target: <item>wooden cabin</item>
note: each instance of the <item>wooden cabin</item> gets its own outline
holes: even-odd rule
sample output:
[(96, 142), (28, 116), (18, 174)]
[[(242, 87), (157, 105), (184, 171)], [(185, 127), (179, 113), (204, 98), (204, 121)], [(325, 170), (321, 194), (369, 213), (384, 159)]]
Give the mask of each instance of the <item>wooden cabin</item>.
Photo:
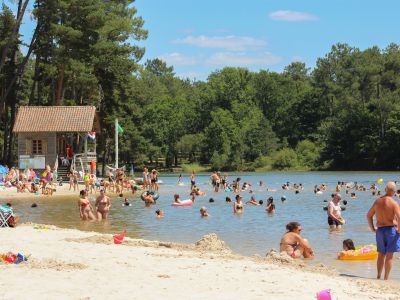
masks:
[(55, 166), (53, 165), (73, 166), (78, 163), (86, 169), (88, 163), (96, 161), (96, 141), (88, 142), (88, 137), (91, 132), (99, 132), (100, 128), (95, 106), (23, 106), (19, 108), (14, 126), (13, 131), (17, 136), (18, 144), (18, 162), (19, 168), (23, 169), (27, 167), (35, 169), (44, 169), (46, 165)]

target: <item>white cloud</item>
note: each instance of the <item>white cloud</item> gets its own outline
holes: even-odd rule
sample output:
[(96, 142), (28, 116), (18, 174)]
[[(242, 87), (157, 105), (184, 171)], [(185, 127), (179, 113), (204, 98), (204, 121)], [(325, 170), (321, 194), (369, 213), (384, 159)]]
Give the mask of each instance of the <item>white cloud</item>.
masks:
[(171, 53), (166, 53), (158, 56), (158, 58), (164, 61), (169, 65), (194, 65), (198, 62), (197, 61), (195, 58), (187, 56), (183, 54), (175, 52)]
[(273, 65), (278, 63), (282, 60), (281, 57), (272, 54), (268, 52), (250, 55), (246, 53), (219, 52), (213, 55), (206, 61), (207, 64), (214, 65), (239, 66), (262, 65)]
[(271, 19), (279, 21), (299, 22), (304, 21), (315, 21), (319, 19), (317, 16), (310, 14), (302, 12), (285, 10), (281, 10), (270, 13), (269, 15)]
[(178, 44), (182, 44), (195, 46), (203, 48), (221, 48), (228, 51), (235, 51), (254, 50), (261, 49), (265, 48), (267, 44), (265, 40), (257, 39), (252, 37), (242, 36), (233, 36), (233, 35), (218, 37), (210, 37), (202, 35), (200, 36), (189, 36), (185, 38), (173, 41)]
[(178, 77), (184, 80), (188, 79), (193, 80), (199, 80), (200, 77), (201, 79), (201, 75), (199, 73), (193, 72), (184, 72), (186, 73), (181, 73), (177, 74)]

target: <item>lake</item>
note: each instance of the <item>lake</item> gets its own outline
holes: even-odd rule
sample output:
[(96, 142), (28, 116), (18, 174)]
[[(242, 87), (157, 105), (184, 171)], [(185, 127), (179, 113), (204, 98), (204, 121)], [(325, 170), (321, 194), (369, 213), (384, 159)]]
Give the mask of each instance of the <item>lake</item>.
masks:
[[(376, 276), (376, 261), (343, 262), (336, 259), (336, 253), (342, 249), (342, 240), (350, 238), (358, 245), (375, 244), (375, 235), (369, 230), (366, 219), (366, 214), (374, 200), (371, 191), (357, 192), (357, 199), (352, 199), (343, 192), (341, 198), (349, 201), (343, 214), (347, 222), (341, 231), (330, 232), (327, 222), (327, 213), (322, 208), (327, 205), (323, 200), (329, 200), (338, 181), (363, 183), (367, 188), (379, 178), (383, 178), (384, 182), (391, 180), (400, 180), (398, 172), (306, 172), (280, 173), (255, 173), (229, 174), (229, 181), (241, 176), (241, 182), (250, 182), (257, 199), (265, 201), (263, 206), (246, 205), (242, 215), (233, 215), (232, 203), (225, 203), (225, 197), (230, 196), (234, 202), (234, 193), (220, 192), (214, 193), (209, 182), (209, 175), (198, 175), (196, 181), (199, 187), (206, 192), (208, 196), (198, 197), (193, 207), (170, 207), (174, 193), (181, 194), (181, 199), (189, 199), (190, 180), (187, 174), (183, 176), (184, 186), (177, 186), (177, 176), (160, 176), (163, 183), (160, 187), (160, 198), (155, 206), (147, 208), (137, 195), (125, 194), (133, 205), (129, 207), (122, 206), (123, 198), (113, 198), (108, 222), (80, 222), (77, 204), (78, 197), (57, 197), (34, 200), (38, 204), (38, 208), (30, 208), (32, 200), (14, 200), (13, 204), (17, 213), (23, 217), (22, 221), (57, 225), (61, 227), (110, 233), (119, 232), (126, 228), (129, 237), (166, 241), (193, 243), (207, 233), (214, 232), (236, 252), (246, 255), (264, 255), (271, 249), (279, 249), (280, 238), (285, 231), (285, 226), (288, 222), (297, 221), (301, 223), (303, 228), (302, 235), (309, 240), (317, 256), (310, 264), (322, 263), (335, 267), (343, 274), (372, 278)], [(283, 191), (280, 186), (288, 181), (292, 183), (302, 183), (305, 189), (298, 194), (293, 191)], [(271, 216), (265, 212), (266, 198), (273, 196), (277, 211)], [(400, 261), (397, 254), (392, 272), (392, 279), (400, 280)], [(328, 185), (328, 190), (322, 195), (316, 195), (313, 191), (314, 184), (324, 183)], [(204, 219), (200, 217), (199, 210), (201, 206), (206, 206), (211, 216)], [(158, 208), (163, 209), (166, 216), (162, 219), (157, 219), (154, 212)], [(248, 201), (252, 195), (248, 192), (242, 192), (243, 202)], [(279, 200), (282, 195), (287, 196), (287, 201), (283, 203)], [(278, 190), (275, 192), (268, 192), (266, 188)], [(257, 184), (261, 180), (265, 184), (261, 187)], [(215, 203), (209, 203), (210, 196), (214, 199)], [(383, 191), (384, 184), (378, 186)]]

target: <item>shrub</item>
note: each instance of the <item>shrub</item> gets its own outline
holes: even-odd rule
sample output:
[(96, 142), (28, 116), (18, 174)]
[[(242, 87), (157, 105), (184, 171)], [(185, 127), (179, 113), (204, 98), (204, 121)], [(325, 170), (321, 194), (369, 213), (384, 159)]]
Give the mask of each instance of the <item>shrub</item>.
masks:
[(298, 167), (298, 157), (296, 153), (293, 149), (288, 148), (284, 148), (274, 154), (273, 157), (272, 167), (279, 170), (294, 168)]

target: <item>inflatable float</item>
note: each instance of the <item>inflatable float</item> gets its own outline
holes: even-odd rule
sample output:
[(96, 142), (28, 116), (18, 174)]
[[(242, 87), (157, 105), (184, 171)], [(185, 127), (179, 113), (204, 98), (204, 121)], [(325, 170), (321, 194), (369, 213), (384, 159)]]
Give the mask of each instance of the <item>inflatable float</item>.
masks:
[(351, 250), (340, 252), (338, 255), (338, 259), (341, 260), (373, 260), (377, 258), (378, 254), (377, 249), (376, 251), (376, 246), (368, 245), (370, 246), (365, 246), (357, 247), (356, 250)]
[[(154, 191), (150, 191), (149, 193), (152, 195), (154, 200), (156, 200), (160, 197), (159, 196), (158, 192)], [(145, 196), (148, 192), (149, 191), (145, 191), (140, 195), (142, 196), (140, 196), (143, 201), (144, 201), (144, 198)]]
[(179, 203), (175, 203), (177, 202), (171, 204), (171, 206), (192, 206), (193, 202), (190, 198), (189, 200), (184, 200)]

